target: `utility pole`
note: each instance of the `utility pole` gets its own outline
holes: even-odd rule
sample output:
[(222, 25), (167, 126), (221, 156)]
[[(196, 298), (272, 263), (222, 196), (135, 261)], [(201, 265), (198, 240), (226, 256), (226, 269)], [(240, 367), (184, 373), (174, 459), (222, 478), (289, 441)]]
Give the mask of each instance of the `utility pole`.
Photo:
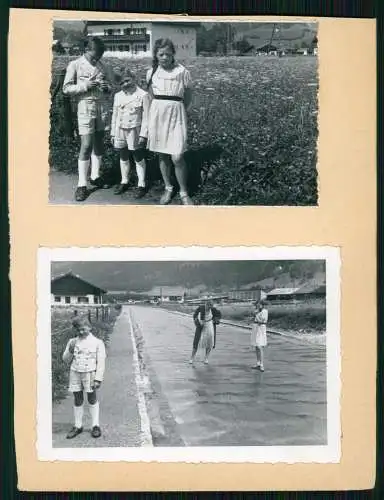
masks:
[(270, 40), (269, 44), (269, 48), (268, 52), (270, 52), (272, 43), (274, 36), (276, 28), (276, 23), (273, 23), (273, 26)]

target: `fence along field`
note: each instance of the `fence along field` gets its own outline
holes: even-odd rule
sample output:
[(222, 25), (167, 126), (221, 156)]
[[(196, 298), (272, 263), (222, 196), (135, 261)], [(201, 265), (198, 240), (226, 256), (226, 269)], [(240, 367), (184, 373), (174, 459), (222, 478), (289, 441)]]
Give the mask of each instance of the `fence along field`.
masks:
[(51, 340), (52, 358), (51, 362), (52, 368), (52, 401), (59, 401), (67, 396), (69, 369), (68, 365), (62, 361), (62, 355), (69, 339), (77, 335), (71, 325), (72, 321), (76, 316), (90, 318), (92, 326), (92, 333), (96, 336), (100, 338), (108, 345), (109, 339), (111, 333), (116, 319), (120, 311), (121, 306), (107, 306), (103, 308), (89, 307), (69, 307), (52, 306), (51, 311)]
[[(194, 103), (189, 115), (189, 150), (185, 156), (190, 170), (191, 189), (195, 192), (195, 201), (200, 204), (253, 205), (317, 205), (317, 141), (318, 87), (317, 58), (308, 56), (288, 57), (260, 57), (198, 57), (180, 62), (190, 70), (194, 85)], [(77, 139), (68, 143), (62, 133), (60, 109), (55, 98), (51, 109), (50, 166), (61, 171), (76, 172), (78, 147)], [(136, 60), (105, 58), (118, 74), (126, 64), (137, 74), (139, 85), (145, 88), (145, 74), (151, 64), (150, 60)], [(55, 55), (52, 65), (53, 81), (73, 57)], [(108, 142), (104, 166), (118, 168), (117, 154)], [(156, 182), (159, 177), (154, 159), (150, 157), (150, 172)]]

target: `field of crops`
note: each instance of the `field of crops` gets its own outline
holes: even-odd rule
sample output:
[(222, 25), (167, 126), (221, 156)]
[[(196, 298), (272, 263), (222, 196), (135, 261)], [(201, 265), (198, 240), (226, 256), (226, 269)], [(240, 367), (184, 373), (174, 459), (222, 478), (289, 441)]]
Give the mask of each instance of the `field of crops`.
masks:
[[(325, 301), (314, 301), (310, 302), (279, 304), (270, 304), (267, 306), (269, 315), (268, 327), (294, 332), (301, 334), (324, 334), (326, 329), (326, 310)], [(253, 308), (252, 304), (246, 303), (238, 303), (234, 304), (226, 304), (217, 306), (221, 311), (223, 319), (247, 323), (251, 321)], [(196, 306), (185, 304), (174, 304), (170, 305), (164, 304), (161, 306), (182, 312), (192, 314)]]
[[(261, 57), (238, 57), (196, 58), (181, 62), (190, 70), (194, 85), (194, 103), (189, 115), (189, 149), (186, 158), (190, 171), (191, 190), (195, 193), (195, 201), (200, 204), (251, 205), (317, 205), (317, 104), (318, 81), (316, 57)], [(76, 140), (68, 144), (60, 130), (60, 113), (54, 101), (51, 111), (50, 164), (53, 169), (76, 172), (78, 144)], [(110, 58), (109, 62), (117, 73), (126, 63), (138, 75), (139, 83), (144, 84), (145, 73), (150, 64), (149, 60), (132, 61)], [(58, 72), (68, 64), (69, 58), (57, 55), (53, 62), (53, 82)], [(117, 166), (116, 154), (109, 145), (106, 157), (106, 167)], [(156, 163), (152, 157), (150, 164), (153, 178), (158, 179)]]
[[(52, 375), (52, 401), (58, 401), (64, 398), (67, 394), (69, 371), (69, 366), (62, 361), (62, 355), (69, 339), (75, 336), (75, 332), (71, 326), (71, 323), (74, 317), (74, 308), (70, 307), (53, 307), (51, 313), (51, 323)], [(103, 340), (107, 347), (112, 329), (119, 311), (111, 306), (109, 318), (106, 321), (92, 320), (92, 333)]]

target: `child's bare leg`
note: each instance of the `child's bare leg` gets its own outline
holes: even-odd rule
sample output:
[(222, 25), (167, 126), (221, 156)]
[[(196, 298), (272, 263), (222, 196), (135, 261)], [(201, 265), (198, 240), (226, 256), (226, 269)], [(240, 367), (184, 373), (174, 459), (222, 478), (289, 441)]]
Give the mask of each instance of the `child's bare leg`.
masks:
[(175, 168), (175, 173), (180, 189), (180, 196), (184, 204), (190, 204), (193, 202), (188, 198), (187, 179), (187, 166), (184, 159), (184, 155), (172, 155), (172, 160), (174, 164)]
[(259, 348), (260, 362), (260, 367), (263, 371), (264, 369), (264, 348), (262, 347)]
[(159, 156), (159, 161), (160, 169), (163, 179), (165, 187), (165, 191), (160, 200), (160, 204), (166, 204), (170, 203), (172, 196), (173, 187), (171, 183), (171, 172), (172, 164), (171, 160), (170, 155), (161, 153)]
[(97, 180), (100, 176), (100, 171), (102, 163), (102, 157), (104, 153), (104, 131), (96, 131), (94, 134), (93, 149), (91, 155), (91, 180)]
[(159, 160), (160, 170), (163, 178), (164, 184), (166, 189), (171, 188), (172, 190), (171, 177), (171, 169), (172, 165), (170, 155), (161, 153), (159, 155)]
[(207, 346), (205, 354), (205, 358), (204, 363), (206, 364), (208, 363), (208, 359), (211, 351), (211, 349), (212, 348), (208, 347)]
[(97, 394), (95, 389), (94, 391), (87, 394), (88, 401), (92, 422), (92, 436), (98, 438), (96, 437), (100, 437), (101, 434), (99, 426), (99, 402), (97, 398)]

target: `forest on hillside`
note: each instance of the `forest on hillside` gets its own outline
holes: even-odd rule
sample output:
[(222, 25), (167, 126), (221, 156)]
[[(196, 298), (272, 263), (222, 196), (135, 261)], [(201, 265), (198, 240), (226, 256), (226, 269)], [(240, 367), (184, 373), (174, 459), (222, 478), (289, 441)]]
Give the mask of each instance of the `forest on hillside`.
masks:
[(277, 277), (287, 272), (293, 280), (311, 279), (317, 272), (325, 272), (325, 262), (317, 260), (306, 260), (262, 261), (205, 261), (155, 262), (62, 262), (52, 263), (52, 275), (55, 276), (70, 271), (99, 286), (111, 290), (126, 290), (145, 291), (155, 286), (180, 286), (191, 288), (200, 285), (213, 289), (219, 289), (223, 287), (238, 287), (267, 278)]

